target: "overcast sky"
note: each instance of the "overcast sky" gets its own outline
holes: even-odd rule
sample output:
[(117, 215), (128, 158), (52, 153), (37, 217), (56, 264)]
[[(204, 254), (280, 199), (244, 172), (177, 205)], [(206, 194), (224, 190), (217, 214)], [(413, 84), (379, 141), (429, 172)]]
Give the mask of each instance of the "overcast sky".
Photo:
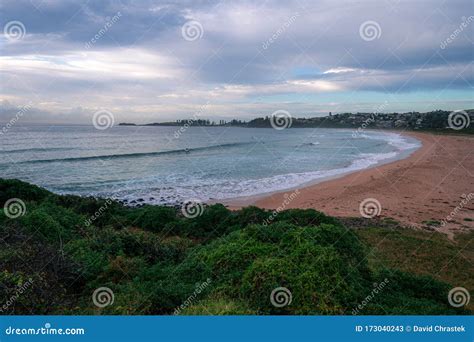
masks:
[(296, 117), (351, 111), (416, 111), (468, 109), (474, 107), (473, 87), (474, 83), (474, 6), (472, 0), (457, 0), (291, 1), (66, 1), (2, 0), (0, 17), (3, 30), (0, 34), (1, 63), (0, 121), (7, 121), (25, 104), (29, 108), (21, 118), (25, 122), (54, 122), (87, 123), (98, 110), (110, 110), (118, 121), (148, 122), (190, 118), (196, 113), (206, 118), (220, 119), (231, 118), (247, 119), (285, 109)]

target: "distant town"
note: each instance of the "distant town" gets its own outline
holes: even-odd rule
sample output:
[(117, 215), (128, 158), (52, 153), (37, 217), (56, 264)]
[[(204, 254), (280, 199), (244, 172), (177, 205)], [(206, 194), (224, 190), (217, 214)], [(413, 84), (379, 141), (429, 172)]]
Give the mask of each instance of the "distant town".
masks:
[[(298, 128), (356, 128), (389, 129), (432, 130), (443, 130), (448, 129), (461, 130), (464, 132), (474, 132), (474, 109), (469, 110), (455, 111), (456, 112), (439, 110), (425, 113), (416, 112), (398, 113), (346, 113), (334, 114), (330, 113), (326, 116), (321, 117), (299, 118), (292, 117), (286, 112), (289, 115), (280, 114), (281, 119), (288, 121), (287, 127)], [(241, 127), (264, 128), (272, 127), (272, 116), (266, 116), (246, 121), (233, 119), (229, 121), (223, 120), (215, 121), (203, 119), (195, 119), (179, 120), (171, 122), (153, 123), (141, 125), (139, 126), (180, 126), (184, 125), (195, 126), (232, 126)], [(121, 126), (138, 126), (137, 124), (131, 123), (120, 123)]]

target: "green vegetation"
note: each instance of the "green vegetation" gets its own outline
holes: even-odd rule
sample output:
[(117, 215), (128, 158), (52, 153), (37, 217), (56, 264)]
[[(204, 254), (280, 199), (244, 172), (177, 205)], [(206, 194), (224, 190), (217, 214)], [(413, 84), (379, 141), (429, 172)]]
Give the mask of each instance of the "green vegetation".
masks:
[[(317, 211), (294, 209), (281, 212), (268, 224), (263, 224), (272, 212), (253, 207), (231, 212), (220, 204), (205, 207), (201, 215), (195, 218), (187, 218), (174, 208), (151, 206), (131, 208), (109, 200), (56, 195), (38, 187), (16, 180), (0, 180), (0, 205), (14, 198), (22, 199), (26, 209), (19, 217), (11, 218), (6, 207), (0, 214), (0, 312), (4, 314), (229, 314), (352, 314), (357, 307), (357, 314), (468, 314), (468, 310), (450, 306), (446, 297), (453, 286), (469, 285), (468, 260), (455, 266), (466, 270), (452, 270), (449, 277), (443, 278), (436, 267), (436, 259), (430, 258), (433, 253), (440, 253), (440, 257), (457, 257), (456, 248), (439, 234), (420, 253), (411, 255), (413, 267), (408, 267), (401, 260), (407, 260), (418, 241), (417, 232), (382, 228), (354, 229)], [(105, 286), (113, 291), (114, 301), (110, 306), (98, 307), (92, 300), (94, 290)], [(291, 293), (291, 303), (281, 307), (273, 305), (270, 299), (272, 291), (279, 287), (287, 288)], [(464, 254), (472, 257), (473, 246), (465, 239), (462, 245)], [(377, 295), (370, 296), (378, 284), (384, 284)], [(388, 251), (380, 247), (380, 239)]]
[[(363, 243), (371, 247), (368, 256), (369, 264), (372, 269), (384, 269), (389, 268), (401, 270), (410, 273), (430, 276), (440, 281), (450, 283), (454, 287), (459, 286), (469, 289), (474, 289), (474, 279), (473, 274), (474, 270), (472, 266), (474, 258), (474, 232), (457, 234), (454, 241), (447, 239), (445, 235), (437, 233), (407, 229), (386, 230), (373, 227), (355, 230)], [(469, 309), (473, 310), (474, 306), (471, 300)]]

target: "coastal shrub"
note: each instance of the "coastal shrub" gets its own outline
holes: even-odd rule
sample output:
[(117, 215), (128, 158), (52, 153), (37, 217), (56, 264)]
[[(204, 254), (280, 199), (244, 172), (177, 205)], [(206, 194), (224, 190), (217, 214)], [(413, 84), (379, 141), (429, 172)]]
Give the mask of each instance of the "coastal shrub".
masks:
[(84, 216), (83, 223), (89, 225), (93, 225), (97, 227), (103, 227), (111, 224), (115, 225), (119, 228), (130, 224), (127, 215), (132, 210), (115, 201), (108, 199), (98, 199), (91, 197), (83, 197), (68, 195), (63, 196), (57, 196), (53, 198), (56, 205), (68, 208), (73, 211)]
[[(216, 279), (215, 283), (225, 287), (226, 291), (234, 294), (238, 294), (244, 272), (251, 264), (256, 257), (277, 252), (276, 247), (269, 244), (262, 243), (254, 239), (245, 239), (243, 231), (236, 231), (227, 236), (215, 240), (203, 247), (197, 249), (187, 257), (177, 271), (179, 277), (186, 277), (186, 274), (194, 274), (195, 277)], [(195, 270), (199, 270), (198, 274)]]
[(240, 209), (235, 215), (233, 219), (233, 225), (237, 225), (243, 228), (251, 224), (262, 224), (269, 216), (269, 212), (263, 209), (254, 206), (251, 206)]
[(188, 233), (198, 237), (211, 238), (223, 235), (230, 231), (231, 222), (230, 220), (232, 213), (221, 204), (216, 204), (205, 207), (201, 214), (194, 218), (185, 219), (186, 225), (190, 228)]
[(350, 264), (357, 265), (358, 269), (364, 272), (368, 272), (368, 266), (366, 256), (366, 252), (367, 252), (355, 233), (353, 231), (342, 226), (329, 224), (322, 224), (316, 228), (310, 227), (305, 227), (304, 229), (294, 230), (286, 235), (283, 243), (287, 248), (291, 248), (291, 246), (296, 245), (301, 241), (310, 241), (318, 245), (328, 247), (330, 246), (336, 249), (339, 254)]
[[(253, 225), (217, 239), (206, 245), (194, 249), (175, 270), (176, 279), (190, 287), (197, 279), (212, 278), (211, 296), (218, 294), (232, 300), (245, 302), (254, 311), (261, 314), (344, 314), (355, 308), (371, 293), (374, 283), (384, 278), (386, 274), (373, 274), (367, 265), (365, 251), (353, 233), (340, 226), (324, 225), (317, 227), (301, 227), (281, 222), (269, 226)], [(428, 313), (455, 312), (446, 304), (446, 290), (448, 285), (435, 281), (431, 277), (408, 275), (391, 271), (391, 278), (394, 288), (387, 287), (385, 294), (365, 307), (364, 312), (380, 314), (389, 307), (396, 308), (387, 310), (392, 313), (400, 312), (407, 313), (424, 312)], [(292, 295), (292, 304), (279, 309), (271, 304), (270, 297), (272, 291), (279, 287), (286, 287)], [(405, 305), (400, 303), (400, 298), (404, 300)]]
[[(207, 206), (196, 218), (185, 217), (176, 208), (147, 206), (140, 208), (128, 208), (116, 202), (71, 196), (59, 196), (23, 182), (0, 179), (0, 198), (4, 200), (13, 196), (24, 199), (27, 210), (25, 215), (12, 219), (0, 212), (0, 283), (0, 299), (5, 299), (28, 279), (34, 280), (26, 295), (6, 311), (10, 314), (72, 314), (171, 314), (184, 303), (183, 314), (351, 314), (357, 307), (357, 314), (466, 314), (468, 310), (449, 306), (446, 295), (453, 286), (427, 276), (381, 267), (360, 241), (353, 229), (348, 229), (337, 220), (314, 210), (291, 209), (277, 213), (253, 207), (231, 212), (222, 205)], [(99, 309), (90, 301), (94, 289), (105, 286), (113, 290), (115, 297), (114, 305)], [(291, 292), (292, 302), (282, 307), (275, 307), (270, 300), (271, 293), (282, 286)], [(418, 240), (396, 239), (396, 245), (419, 246)], [(373, 237), (378, 246), (380, 233), (364, 228), (365, 237)], [(407, 237), (414, 232), (397, 229), (383, 232)], [(379, 283), (388, 282), (376, 296), (371, 295), (375, 284)], [(87, 219), (105, 205), (107, 209), (86, 224)], [(452, 242), (448, 245), (437, 239), (437, 245), (452, 249)], [(400, 258), (391, 248), (388, 252)]]
[(178, 220), (168, 223), (165, 228), (165, 232), (169, 235), (176, 235), (185, 236), (191, 238), (197, 238), (203, 240), (207, 240), (222, 236), (233, 230), (238, 229), (238, 227), (233, 227), (232, 212), (220, 204), (215, 204), (203, 208), (197, 216), (193, 217), (180, 217)]
[(63, 228), (59, 222), (57, 221), (42, 208), (38, 208), (28, 212), (23, 218), (22, 216), (21, 222), (23, 225), (34, 238), (39, 239), (45, 239), (51, 242), (59, 243), (62, 237), (65, 233)]
[[(337, 248), (328, 244), (328, 241), (319, 241), (313, 237), (324, 228), (316, 227), (298, 227), (287, 231), (278, 243), (282, 256), (276, 258), (270, 255), (265, 258), (255, 260), (245, 273), (242, 288), (243, 292), (249, 299), (250, 303), (264, 313), (327, 314), (334, 314), (341, 313), (344, 307), (350, 305), (359, 298), (358, 292), (362, 291), (366, 284), (363, 254), (360, 253), (353, 258), (353, 262), (349, 262)], [(289, 289), (295, 299), (293, 304), (280, 309), (273, 306), (269, 300), (272, 290), (278, 287), (285, 287)], [(328, 226), (324, 229), (333, 228), (338, 228)]]
[[(197, 265), (204, 264), (209, 268), (205, 271), (201, 270), (194, 276), (208, 277), (212, 279), (214, 288), (233, 299), (244, 298), (254, 310), (263, 313), (340, 313), (343, 307), (359, 298), (357, 293), (367, 281), (362, 277), (367, 273), (363, 259), (358, 259), (362, 254), (354, 253), (354, 262), (349, 263), (336, 247), (329, 246), (330, 241), (323, 241), (319, 244), (312, 231), (343, 228), (334, 226), (318, 227), (300, 227), (283, 222), (267, 225), (253, 225), (213, 241), (207, 245), (197, 249), (186, 258), (177, 270), (179, 279), (184, 274), (193, 274)], [(291, 288), (300, 299), (294, 306), (280, 310), (271, 305), (269, 298), (272, 289), (280, 286)], [(338, 293), (330, 295), (334, 289)], [(338, 238), (335, 233), (334, 240)]]
[(105, 269), (109, 261), (109, 256), (103, 251), (96, 249), (89, 239), (79, 239), (69, 242), (65, 247), (65, 253), (76, 263), (78, 272), (86, 279), (93, 279)]
[[(268, 258), (255, 260), (246, 272), (243, 279), (242, 292), (252, 307), (257, 308), (261, 313), (272, 314), (339, 314), (343, 312), (343, 308), (358, 299), (351, 290), (354, 284), (344, 278), (348, 271), (343, 269), (344, 265), (333, 249), (313, 245), (304, 247), (298, 253), (311, 254), (311, 259), (309, 255), (283, 258)], [(281, 287), (285, 287), (290, 291), (292, 300), (289, 304), (281, 308), (276, 307), (272, 304), (271, 297), (272, 291)]]
[(144, 231), (137, 229), (126, 229), (116, 232), (121, 241), (121, 249), (126, 256), (141, 256), (150, 263), (154, 263), (160, 261), (177, 262), (183, 259), (187, 251), (193, 244), (191, 240), (177, 236), (164, 239), (150, 232)]
[(148, 265), (146, 261), (141, 257), (128, 257), (123, 255), (119, 255), (114, 258), (111, 258), (109, 262), (100, 276), (99, 279), (107, 280), (113, 283), (120, 283), (124, 279), (132, 279), (137, 277)]
[(385, 282), (386, 284), (374, 298), (370, 300), (367, 306), (360, 313), (367, 314), (411, 314), (415, 313), (425, 315), (456, 314), (466, 314), (470, 311), (462, 308), (455, 308), (447, 304), (448, 302), (448, 293), (451, 288), (448, 284), (439, 281), (429, 276), (423, 275), (415, 275), (392, 269), (386, 269), (379, 272), (374, 276), (376, 280), (374, 284)]
[(2, 208), (7, 200), (14, 198), (18, 198), (25, 202), (28, 201), (40, 201), (53, 194), (52, 193), (44, 189), (34, 185), (19, 180), (13, 179), (1, 179), (0, 184), (0, 204)]
[(64, 252), (60, 244), (52, 243), (39, 234), (34, 235), (17, 220), (14, 224), (6, 226), (4, 230), (7, 234), (2, 236), (0, 243), (0, 272), (3, 272), (0, 281), (0, 299), (3, 304), (8, 302), (3, 300), (5, 294), (9, 300), (21, 288), (23, 294), (17, 298), (15, 297), (11, 304), (2, 313), (7, 314), (29, 314), (33, 313), (42, 314), (57, 312), (66, 308), (71, 309), (75, 304), (78, 291), (82, 285), (82, 279), (76, 265)]
[(129, 216), (131, 221), (131, 225), (135, 226), (152, 231), (156, 232), (160, 232), (164, 229), (167, 224), (176, 220), (176, 209), (168, 207), (152, 206), (147, 205), (147, 206), (140, 208), (136, 208)]
[[(198, 265), (193, 269), (194, 273), (181, 273), (181, 264), (170, 264), (166, 262), (159, 262), (142, 270), (139, 275), (132, 280), (142, 283), (148, 289), (146, 294), (147, 300), (150, 305), (145, 313), (150, 314), (172, 314), (174, 309), (185, 301), (194, 291), (199, 284), (207, 279), (202, 276), (207, 270), (203, 270), (204, 265)], [(205, 297), (203, 292), (203, 298)]]
[(338, 225), (340, 224), (337, 219), (333, 218), (313, 209), (290, 209), (279, 212), (274, 219), (275, 222), (289, 222), (296, 225), (301, 226), (318, 226), (323, 223)]
[(38, 307), (38, 309), (34, 312), (43, 313), (47, 312), (47, 308), (43, 307), (43, 301), (37, 287), (34, 286), (42, 279), (36, 275), (29, 274), (22, 271), (12, 272), (3, 269), (0, 273), (0, 295), (0, 314), (30, 314), (32, 308)]

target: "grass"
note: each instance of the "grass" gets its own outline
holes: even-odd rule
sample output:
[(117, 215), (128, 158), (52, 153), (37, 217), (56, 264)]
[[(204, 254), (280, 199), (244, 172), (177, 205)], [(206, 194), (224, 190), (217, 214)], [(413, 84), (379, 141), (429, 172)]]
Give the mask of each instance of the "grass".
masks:
[[(370, 266), (375, 269), (392, 268), (415, 274), (432, 276), (438, 280), (450, 283), (455, 287), (459, 286), (470, 290), (474, 289), (474, 270), (473, 266), (474, 258), (474, 232), (462, 233), (455, 236), (454, 242), (448, 239), (446, 235), (442, 233), (400, 228), (391, 229), (372, 227), (373, 228), (356, 229), (356, 233), (364, 243), (369, 250), (368, 257)], [(469, 308), (474, 309), (472, 301)]]

